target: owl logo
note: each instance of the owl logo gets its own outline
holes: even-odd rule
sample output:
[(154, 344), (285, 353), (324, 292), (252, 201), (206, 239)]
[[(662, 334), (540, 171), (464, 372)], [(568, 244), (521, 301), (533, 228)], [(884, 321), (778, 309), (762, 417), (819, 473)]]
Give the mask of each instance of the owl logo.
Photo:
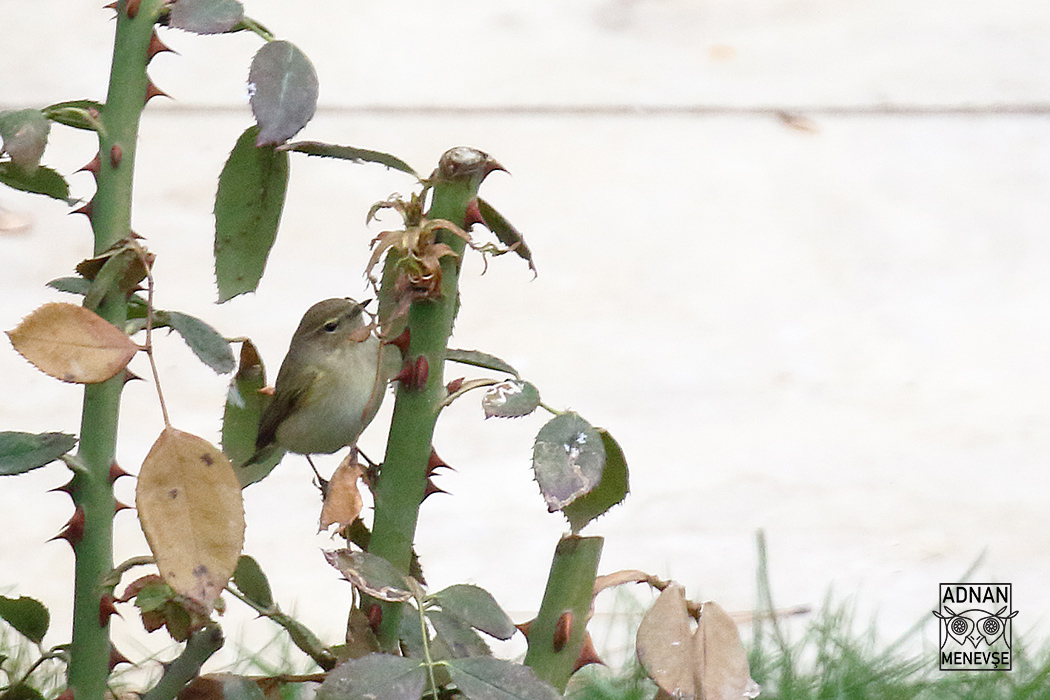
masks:
[(945, 634), (941, 634), (941, 650), (950, 638), (963, 647), (968, 641), (976, 650), (982, 643), (990, 647), (1002, 638), (1007, 648), (1010, 649), (1010, 635), (1004, 635), (1010, 620), (1017, 615), (1018, 610), (1005, 615), (1008, 607), (1004, 606), (993, 614), (986, 610), (972, 609), (957, 613), (947, 605), (943, 606), (944, 614), (935, 610), (933, 614), (941, 620)]

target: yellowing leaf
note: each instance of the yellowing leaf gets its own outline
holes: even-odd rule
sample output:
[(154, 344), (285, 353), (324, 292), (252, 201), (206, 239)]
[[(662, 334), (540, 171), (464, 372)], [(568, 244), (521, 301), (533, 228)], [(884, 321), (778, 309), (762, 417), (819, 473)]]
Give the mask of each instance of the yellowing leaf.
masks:
[(28, 316), (13, 330), (7, 333), (15, 349), (32, 364), (45, 373), (63, 381), (77, 383), (98, 383), (110, 379), (125, 367), (138, 350), (138, 346), (118, 328), (88, 309), (73, 304), (56, 302), (43, 305)]
[(759, 686), (750, 676), (747, 654), (742, 644), (736, 624), (724, 609), (712, 601), (708, 601), (703, 604), (701, 617), (694, 638), (694, 646), (697, 662), (695, 670), (695, 680), (697, 687), (702, 688), (702, 700), (739, 700), (755, 698), (759, 693)]
[(639, 625), (636, 641), (636, 650), (639, 661), (651, 679), (663, 690), (676, 700), (691, 700), (696, 697), (694, 645), (683, 587), (677, 583), (671, 583), (658, 597)]
[(138, 478), (136, 501), (140, 521), (163, 578), (178, 593), (211, 608), (235, 570), (243, 542), (245, 524), (241, 489), (230, 462), (216, 447), (199, 437), (168, 427), (161, 434), (145, 459)]
[(320, 517), (319, 531), (327, 530), (333, 523), (341, 529), (353, 522), (359, 515), (363, 507), (363, 500), (357, 485), (358, 481), (364, 473), (362, 467), (348, 455), (337, 468), (329, 482)]

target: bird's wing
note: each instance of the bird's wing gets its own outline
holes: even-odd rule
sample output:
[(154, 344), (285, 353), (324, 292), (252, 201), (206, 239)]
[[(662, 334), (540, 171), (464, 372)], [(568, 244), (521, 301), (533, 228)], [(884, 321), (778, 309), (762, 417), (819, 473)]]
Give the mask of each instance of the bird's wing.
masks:
[(281, 376), (285, 368), (279, 373), (273, 398), (264, 410), (260, 419), (256, 442), (256, 452), (262, 451), (275, 443), (277, 430), (284, 418), (294, 412), (302, 400), (311, 390), (319, 375), (316, 371), (302, 370), (306, 375), (301, 385), (295, 391), (281, 385)]

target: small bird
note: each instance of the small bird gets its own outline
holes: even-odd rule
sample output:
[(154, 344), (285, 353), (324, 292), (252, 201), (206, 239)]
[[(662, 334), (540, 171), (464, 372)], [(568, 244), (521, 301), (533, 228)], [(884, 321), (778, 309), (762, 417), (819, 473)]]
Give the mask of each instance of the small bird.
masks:
[(291, 340), (288, 352), (279, 370), (272, 399), (262, 413), (255, 443), (255, 453), (244, 466), (265, 460), (278, 448), (307, 456), (318, 453), (330, 454), (355, 443), (381, 406), (387, 381), (381, 360), (384, 348), (366, 323), (363, 305), (349, 298), (333, 298), (319, 302), (306, 311)]

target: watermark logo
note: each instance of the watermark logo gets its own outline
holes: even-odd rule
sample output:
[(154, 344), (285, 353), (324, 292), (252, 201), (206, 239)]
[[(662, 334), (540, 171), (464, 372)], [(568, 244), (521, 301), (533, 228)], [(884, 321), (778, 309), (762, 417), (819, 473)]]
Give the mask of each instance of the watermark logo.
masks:
[(1018, 614), (1013, 608), (1012, 584), (941, 583), (939, 594), (939, 609), (932, 612), (939, 620), (939, 670), (1011, 670), (1012, 618)]

